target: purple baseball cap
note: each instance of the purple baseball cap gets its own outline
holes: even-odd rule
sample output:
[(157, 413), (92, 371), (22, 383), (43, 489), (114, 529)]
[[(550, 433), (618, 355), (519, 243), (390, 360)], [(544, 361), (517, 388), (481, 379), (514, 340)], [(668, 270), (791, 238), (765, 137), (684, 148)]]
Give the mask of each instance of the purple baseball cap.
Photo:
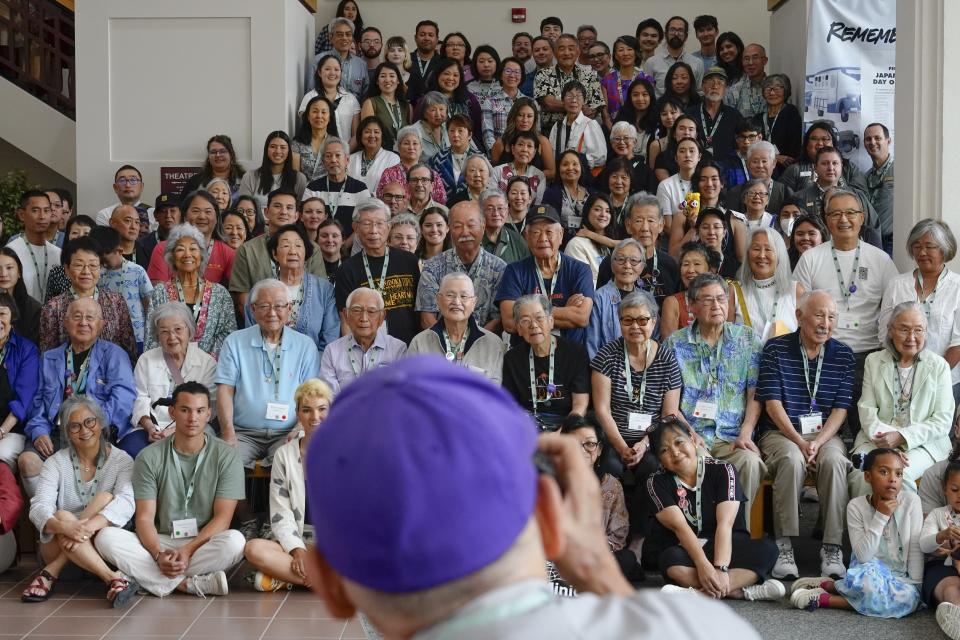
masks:
[(533, 462), (537, 433), (533, 422), (508, 393), (481, 376), (436, 354), (410, 357), (363, 375), (337, 396), (326, 421), (313, 433), (305, 461), (306, 488), (317, 548), (340, 575), (363, 586), (384, 592), (403, 593), (431, 588), (471, 574), (496, 560), (513, 545), (533, 513), (537, 492), (537, 473)]

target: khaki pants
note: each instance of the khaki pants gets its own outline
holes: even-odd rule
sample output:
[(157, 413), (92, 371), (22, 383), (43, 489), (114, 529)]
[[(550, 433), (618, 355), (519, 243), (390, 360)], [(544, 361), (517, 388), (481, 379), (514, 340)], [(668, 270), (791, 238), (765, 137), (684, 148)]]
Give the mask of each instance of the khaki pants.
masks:
[[(141, 544), (135, 533), (115, 527), (106, 527), (99, 532), (95, 539), (95, 547), (106, 561), (137, 581), (141, 587), (156, 596), (162, 597), (173, 591), (185, 577), (210, 573), (221, 570), (226, 571), (243, 560), (243, 552), (246, 541), (239, 531), (229, 529), (214, 535), (194, 553), (185, 574), (171, 578), (164, 575), (150, 554)], [(158, 534), (160, 546), (165, 549), (175, 549), (189, 542), (190, 538), (174, 539), (166, 535)]]
[[(760, 438), (760, 446), (773, 479), (774, 529), (776, 537), (799, 536), (799, 504), (805, 476), (807, 472), (803, 455), (797, 445), (778, 431), (769, 431)], [(838, 437), (833, 437), (821, 447), (817, 455), (814, 475), (819, 496), (820, 514), (823, 525), (823, 543), (840, 545), (842, 541), (846, 506), (848, 502), (847, 475), (852, 467), (842, 442)]]
[(740, 484), (747, 501), (744, 505), (746, 522), (749, 529), (751, 506), (760, 484), (767, 472), (766, 466), (760, 456), (749, 450), (734, 448), (732, 442), (715, 439), (709, 454), (715, 458), (728, 462), (735, 467)]

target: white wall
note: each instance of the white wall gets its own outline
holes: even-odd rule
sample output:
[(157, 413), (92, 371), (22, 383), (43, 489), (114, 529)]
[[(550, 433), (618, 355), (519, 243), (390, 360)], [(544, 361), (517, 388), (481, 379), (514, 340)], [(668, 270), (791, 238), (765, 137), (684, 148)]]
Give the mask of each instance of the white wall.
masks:
[(55, 173), (65, 177), (70, 182), (76, 181), (76, 162), (75, 145), (76, 127), (73, 121), (37, 98), (4, 78), (0, 79), (0, 138), (33, 158), (35, 162), (46, 166), (49, 173)]
[(807, 39), (807, 23), (809, 0), (787, 0), (770, 14), (770, 41), (771, 45), (768, 49), (768, 73), (784, 73), (790, 78), (792, 86), (792, 96), (790, 101), (799, 107), (803, 102)]
[[(567, 31), (574, 32), (579, 24), (591, 24), (597, 27), (600, 39), (610, 44), (620, 35), (635, 33), (637, 23), (651, 16), (663, 23), (673, 15), (685, 16), (691, 23), (697, 15), (708, 14), (717, 16), (721, 31), (734, 30), (746, 43), (757, 42), (766, 46), (770, 40), (769, 14), (766, 8), (766, 0), (677, 0), (605, 0), (598, 2), (577, 0), (358, 0), (365, 25), (377, 26), (383, 33), (384, 39), (392, 35), (403, 35), (412, 49), (414, 28), (420, 19), (431, 19), (439, 23), (441, 36), (451, 31), (462, 31), (473, 46), (489, 43), (502, 52), (509, 51), (512, 35), (519, 30), (538, 35), (540, 20), (548, 16), (560, 17)], [(337, 0), (319, 0), (318, 5), (318, 30), (334, 16)], [(511, 23), (512, 7), (527, 7), (527, 20), (525, 24)], [(700, 47), (692, 32), (687, 43), (687, 47)]]
[(264, 136), (273, 129), (290, 129), (308, 52), (312, 50), (313, 18), (297, 0), (85, 0), (76, 13), (77, 71), (77, 162), (78, 204), (85, 210), (96, 210), (114, 200), (111, 185), (115, 169), (128, 162), (140, 168), (145, 180), (144, 199), (151, 202), (159, 191), (160, 166), (199, 166), (204, 161), (205, 141), (216, 132), (231, 136), (240, 160), (247, 168), (260, 161)]

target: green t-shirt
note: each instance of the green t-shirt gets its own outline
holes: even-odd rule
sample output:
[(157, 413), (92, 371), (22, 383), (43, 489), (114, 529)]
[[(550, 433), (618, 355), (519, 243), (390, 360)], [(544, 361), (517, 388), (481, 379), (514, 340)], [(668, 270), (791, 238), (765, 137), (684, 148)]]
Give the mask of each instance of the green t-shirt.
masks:
[[(173, 447), (173, 435), (142, 450), (135, 460), (133, 478), (134, 495), (137, 500), (156, 500), (155, 525), (158, 533), (169, 535), (172, 530), (172, 521), (190, 517), (196, 518), (199, 531), (212, 519), (214, 500), (218, 498), (241, 500), (245, 499), (245, 482), (244, 471), (237, 450), (217, 438), (207, 437), (204, 449), (194, 455), (185, 455), (175, 451)], [(185, 505), (186, 490), (196, 468), (194, 491), (188, 505)], [(200, 468), (196, 470), (197, 460), (206, 451)], [(174, 454), (178, 457), (180, 464), (180, 474), (173, 459)]]

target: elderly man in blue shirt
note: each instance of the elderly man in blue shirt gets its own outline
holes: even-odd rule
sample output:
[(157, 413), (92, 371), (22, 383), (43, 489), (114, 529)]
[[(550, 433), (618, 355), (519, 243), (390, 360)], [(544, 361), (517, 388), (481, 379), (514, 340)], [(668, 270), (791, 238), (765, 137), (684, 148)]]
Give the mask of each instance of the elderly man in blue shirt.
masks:
[(251, 291), (249, 299), (256, 325), (235, 332), (226, 339), (221, 350), (215, 381), (217, 385), (217, 405), (221, 438), (228, 443), (239, 447), (241, 459), (245, 468), (252, 468), (258, 460), (263, 459), (264, 466), (269, 466), (276, 449), (283, 444), (296, 423), (296, 415), (292, 402), (295, 390), (303, 381), (317, 376), (319, 371), (319, 356), (316, 345), (311, 339), (287, 326), (291, 308), (287, 286), (275, 279), (265, 279), (256, 284)]
[(130, 418), (136, 394), (132, 369), (125, 351), (111, 342), (99, 339), (103, 318), (100, 306), (93, 298), (78, 298), (68, 305), (64, 320), (67, 342), (42, 354), (40, 369), (40, 386), (34, 398), (29, 420), (25, 426), (26, 445), (18, 460), (22, 480), (28, 496), (32, 496), (36, 488), (43, 461), (58, 449), (61, 441), (57, 416), (63, 400), (73, 395), (82, 394), (92, 396), (102, 408), (110, 425), (115, 429), (119, 446), (133, 456), (144, 446), (133, 438), (125, 443), (124, 438), (131, 430)]

